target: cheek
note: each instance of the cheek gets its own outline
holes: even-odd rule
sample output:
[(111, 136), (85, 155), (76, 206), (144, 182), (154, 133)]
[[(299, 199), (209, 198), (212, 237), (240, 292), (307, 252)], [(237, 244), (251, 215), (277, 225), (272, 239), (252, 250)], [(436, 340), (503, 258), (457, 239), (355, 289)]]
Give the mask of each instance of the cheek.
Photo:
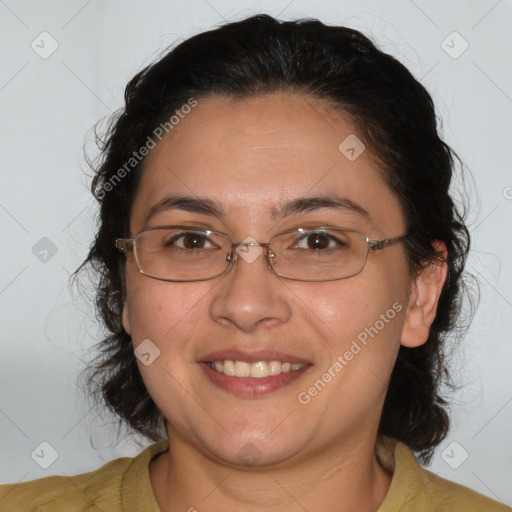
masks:
[(407, 295), (407, 280), (406, 276), (393, 275), (389, 273), (378, 275), (369, 271), (364, 275), (355, 276), (350, 279), (330, 282), (321, 287), (312, 287), (307, 290), (297, 288), (294, 292), (304, 305), (304, 311), (309, 310), (319, 329), (323, 330), (331, 340), (339, 340), (340, 344), (345, 340), (355, 338), (360, 333), (378, 322), (378, 327), (382, 327), (382, 322), (394, 329), (395, 335), (403, 316), (400, 311), (405, 311)]
[(176, 283), (160, 281), (143, 276), (137, 277), (128, 282), (128, 306), (132, 339), (135, 345), (148, 338), (158, 345), (161, 349), (170, 350), (177, 350), (182, 346), (189, 336), (196, 323), (197, 318), (204, 309), (204, 304), (210, 285), (203, 283)]
[[(402, 330), (407, 303), (408, 277), (403, 269), (394, 270), (383, 266), (377, 267), (368, 266), (362, 274), (337, 284), (333, 282), (320, 293), (316, 293), (303, 302), (314, 305), (317, 325), (324, 331), (329, 354), (327, 360), (322, 362), (322, 370), (344, 376), (332, 387), (345, 386), (356, 388), (362, 392), (367, 386), (377, 393), (387, 381), (391, 373), (400, 344)], [(339, 364), (334, 371), (332, 367), (337, 360)]]
[(139, 345), (146, 352), (150, 352), (150, 361), (145, 363), (141, 357), (137, 356), (137, 363), (143, 380), (147, 389), (160, 410), (165, 411), (165, 417), (178, 425), (182, 420), (182, 411), (175, 405), (190, 402), (191, 377), (197, 369), (193, 349), (197, 349), (194, 339), (200, 339), (200, 334), (197, 329), (199, 317), (204, 317), (205, 299), (210, 289), (205, 283), (172, 283), (136, 276), (128, 285), (128, 302), (132, 341), (137, 355)]

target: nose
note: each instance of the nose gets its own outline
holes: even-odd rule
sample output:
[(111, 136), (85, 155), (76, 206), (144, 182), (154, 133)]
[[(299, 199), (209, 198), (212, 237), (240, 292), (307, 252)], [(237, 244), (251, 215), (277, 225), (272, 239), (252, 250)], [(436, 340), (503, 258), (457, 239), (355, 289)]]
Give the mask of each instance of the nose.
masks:
[(288, 288), (283, 284), (282, 279), (275, 274), (268, 264), (267, 255), (268, 247), (262, 247), (257, 244), (241, 244), (234, 255), (232, 266), (221, 278), (221, 282), (211, 291), (214, 295), (210, 305), (210, 315), (214, 321), (225, 326), (233, 326), (245, 333), (249, 333), (259, 329), (273, 327), (287, 322), (291, 318), (292, 310), (291, 305), (287, 299)]

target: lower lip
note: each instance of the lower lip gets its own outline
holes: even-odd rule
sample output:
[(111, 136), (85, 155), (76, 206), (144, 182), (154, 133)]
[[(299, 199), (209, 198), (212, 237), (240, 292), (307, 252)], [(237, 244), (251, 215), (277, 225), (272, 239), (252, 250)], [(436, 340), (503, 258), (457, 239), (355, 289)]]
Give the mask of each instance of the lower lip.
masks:
[(255, 398), (278, 390), (286, 386), (297, 379), (312, 366), (306, 365), (299, 369), (277, 375), (260, 378), (248, 377), (236, 377), (227, 375), (211, 368), (205, 363), (199, 363), (203, 371), (213, 384), (220, 388), (239, 396), (250, 398)]

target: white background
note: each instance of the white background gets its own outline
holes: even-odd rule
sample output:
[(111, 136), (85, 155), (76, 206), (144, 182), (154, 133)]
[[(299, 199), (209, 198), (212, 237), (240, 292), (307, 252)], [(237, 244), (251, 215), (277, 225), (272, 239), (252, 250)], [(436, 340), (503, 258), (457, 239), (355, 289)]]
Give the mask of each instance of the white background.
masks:
[[(275, 0), (255, 2), (230, 0), (148, 1), (97, 0), (37, 1), (0, 0), (0, 114), (1, 124), (0, 197), (1, 253), (0, 280), (1, 342), (0, 395), (0, 483), (28, 480), (52, 474), (75, 474), (95, 469), (111, 458), (139, 453), (145, 442), (111, 440), (112, 425), (102, 425), (77, 392), (77, 377), (87, 358), (86, 349), (99, 339), (90, 304), (84, 296), (68, 290), (68, 277), (84, 258), (93, 235), (95, 206), (89, 192), (82, 147), (96, 121), (122, 106), (124, 87), (130, 78), (171, 43), (226, 22), (263, 12), (285, 19), (308, 17), (359, 29), (404, 63), (431, 93), (443, 123), (442, 136), (457, 151), (473, 175), (469, 224), (474, 241), (469, 266), (481, 282), (481, 303), (469, 334), (455, 354), (453, 374), (463, 389), (453, 397), (453, 429), (438, 449), (429, 470), (512, 505), (512, 373), (509, 368), (512, 360), (512, 264), (512, 170), (512, 4), (511, 0), (451, 1), (402, 0), (392, 1)], [(34, 462), (30, 454), (45, 440), (59, 455), (46, 471)], [(45, 236), (58, 251), (41, 262), (32, 249)], [(40, 53), (51, 49), (52, 39), (59, 47), (45, 60), (31, 48), (32, 41)], [(454, 59), (467, 41), (467, 50)], [(89, 141), (89, 153), (97, 154)]]

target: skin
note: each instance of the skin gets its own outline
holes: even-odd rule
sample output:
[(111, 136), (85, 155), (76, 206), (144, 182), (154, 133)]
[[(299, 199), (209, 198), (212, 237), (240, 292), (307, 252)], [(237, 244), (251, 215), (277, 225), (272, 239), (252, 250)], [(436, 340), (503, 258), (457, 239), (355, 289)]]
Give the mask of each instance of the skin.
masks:
[[(137, 361), (147, 389), (166, 418), (170, 449), (150, 463), (150, 478), (159, 507), (165, 511), (196, 510), (293, 511), (299, 510), (376, 511), (384, 498), (392, 478), (379, 464), (374, 449), (385, 393), (400, 344), (413, 348), (426, 342), (446, 273), (446, 264), (433, 265), (411, 280), (403, 244), (399, 243), (379, 252), (370, 253), (365, 269), (357, 276), (337, 281), (308, 283), (282, 279), (269, 270), (263, 256), (250, 263), (240, 258), (228, 273), (209, 281), (181, 283), (159, 281), (140, 274), (131, 253), (127, 254), (126, 280), (127, 292), (122, 326), (132, 336), (134, 347), (148, 338), (161, 350), (160, 356), (148, 367)], [(398, 199), (386, 183), (375, 159), (368, 148), (354, 161), (349, 161), (337, 148), (348, 135), (357, 133), (346, 117), (313, 98), (287, 93), (278, 93), (240, 101), (214, 96), (199, 99), (196, 107), (151, 151), (131, 212), (131, 235), (146, 227), (183, 223), (222, 231), (238, 242), (249, 236), (266, 243), (277, 232), (307, 224), (327, 224), (358, 229), (374, 240), (404, 235), (405, 221)], [(304, 375), (284, 388), (255, 399), (242, 398), (213, 386), (197, 363), (206, 352), (229, 348), (248, 350), (274, 349), (305, 359), (312, 365)], [(404, 307), (306, 406), (298, 402), (298, 394), (308, 389), (347, 350), (359, 333), (376, 322), (396, 302)], [(326, 208), (274, 220), (271, 210), (294, 198), (334, 194), (360, 204), (369, 214)], [(222, 218), (174, 209), (160, 212), (145, 222), (150, 208), (170, 193), (218, 200), (227, 214)], [(243, 465), (237, 454), (249, 442), (257, 448), (259, 459), (250, 467)]]

